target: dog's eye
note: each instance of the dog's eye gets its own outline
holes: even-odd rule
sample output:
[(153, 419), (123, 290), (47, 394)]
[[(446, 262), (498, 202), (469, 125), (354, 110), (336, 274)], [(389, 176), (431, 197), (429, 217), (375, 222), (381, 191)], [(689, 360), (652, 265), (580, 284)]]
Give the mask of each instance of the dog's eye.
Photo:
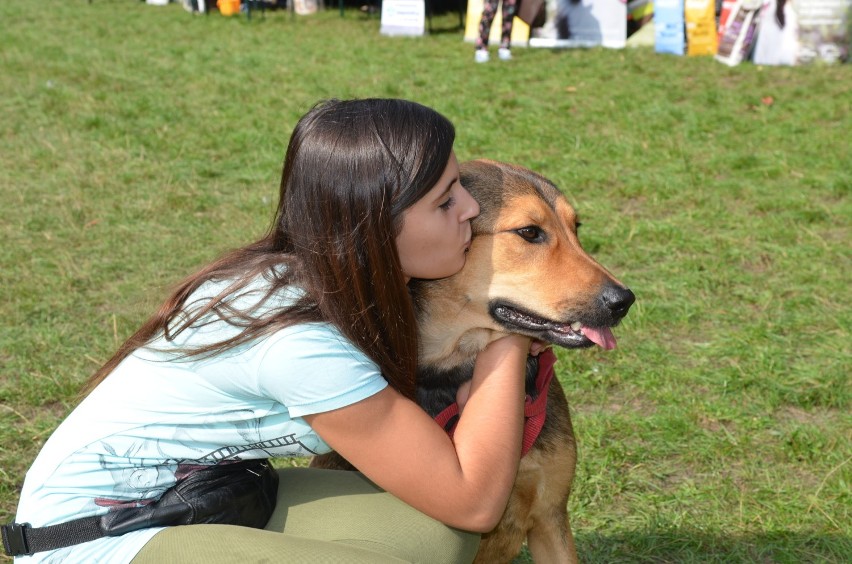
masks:
[(541, 243), (545, 241), (545, 236), (543, 231), (539, 227), (535, 226), (528, 226), (516, 230), (517, 233), (524, 239), (529, 242), (534, 243)]

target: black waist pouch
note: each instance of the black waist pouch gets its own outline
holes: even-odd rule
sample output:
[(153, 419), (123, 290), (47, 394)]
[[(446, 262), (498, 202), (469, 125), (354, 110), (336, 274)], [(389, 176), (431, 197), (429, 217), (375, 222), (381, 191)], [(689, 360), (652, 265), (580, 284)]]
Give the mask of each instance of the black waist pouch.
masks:
[(11, 556), (28, 555), (33, 553), (65, 547), (107, 536), (117, 536), (143, 528), (196, 524), (227, 524), (258, 528), (265, 526), (275, 508), (278, 488), (278, 475), (266, 460), (250, 460), (231, 463), (227, 462), (193, 471), (168, 490), (156, 501), (144, 506), (111, 510), (105, 514), (33, 529), (29, 524), (14, 523), (2, 526), (2, 541), (7, 554)]

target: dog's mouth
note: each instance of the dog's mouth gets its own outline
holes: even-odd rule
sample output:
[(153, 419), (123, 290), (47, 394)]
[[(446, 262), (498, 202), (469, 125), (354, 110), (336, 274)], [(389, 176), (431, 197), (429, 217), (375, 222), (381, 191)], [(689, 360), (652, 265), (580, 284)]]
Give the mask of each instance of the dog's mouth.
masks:
[(491, 303), (489, 308), (492, 318), (511, 331), (523, 334), (557, 345), (567, 348), (583, 348), (597, 345), (607, 350), (615, 349), (617, 345), (616, 339), (609, 327), (588, 327), (578, 320), (568, 323), (564, 323), (546, 319), (506, 303), (496, 301)]

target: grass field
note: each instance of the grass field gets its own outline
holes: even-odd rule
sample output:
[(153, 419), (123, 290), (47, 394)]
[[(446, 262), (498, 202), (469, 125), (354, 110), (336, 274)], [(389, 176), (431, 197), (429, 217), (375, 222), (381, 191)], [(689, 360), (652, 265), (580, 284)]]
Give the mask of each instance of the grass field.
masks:
[(570, 509), (581, 558), (587, 562), (852, 562), (852, 418), (850, 414), (850, 331), (852, 66), (761, 68), (747, 63), (731, 69), (708, 58), (676, 58), (644, 49), (516, 50), (513, 62), (475, 65), (451, 14), (435, 19), (437, 32), (425, 38), (380, 37), (377, 18), (331, 10), (308, 18), (270, 11), (262, 18), (193, 17), (176, 5), (159, 8), (128, 0), (5, 0), (0, 4), (0, 472), (0, 522), (12, 520), (25, 471), (50, 433), (75, 404), (79, 386), (153, 308), (171, 284), (218, 253), (258, 237), (271, 217), (286, 142), (296, 119), (318, 100), (330, 97), (405, 97), (433, 106), (457, 123), (459, 160), (484, 157), (521, 163), (555, 180), (581, 212), (583, 244), (637, 293), (637, 303), (620, 329), (618, 350), (560, 353), (559, 375), (572, 407), (581, 456)]

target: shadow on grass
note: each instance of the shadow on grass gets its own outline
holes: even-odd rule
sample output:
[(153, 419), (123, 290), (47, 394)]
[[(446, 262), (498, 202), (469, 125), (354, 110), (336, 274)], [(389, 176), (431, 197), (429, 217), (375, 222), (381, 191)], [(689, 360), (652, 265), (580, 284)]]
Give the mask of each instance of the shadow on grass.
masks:
[[(580, 561), (585, 564), (652, 563), (656, 564), (709, 563), (729, 564), (735, 563), (788, 564), (815, 563), (852, 563), (852, 538), (843, 535), (813, 534), (783, 531), (750, 535), (722, 536), (684, 529), (679, 530), (626, 532), (611, 535), (595, 533), (579, 533), (575, 535)], [(526, 547), (521, 555), (514, 560), (514, 564), (528, 564), (534, 562)]]

